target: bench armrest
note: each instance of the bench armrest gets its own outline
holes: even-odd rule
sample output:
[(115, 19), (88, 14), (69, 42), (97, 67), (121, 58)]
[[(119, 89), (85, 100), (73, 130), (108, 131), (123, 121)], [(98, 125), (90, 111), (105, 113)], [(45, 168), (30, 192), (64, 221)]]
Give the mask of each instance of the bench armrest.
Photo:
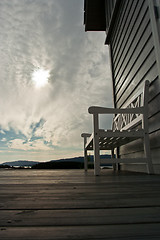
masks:
[(93, 134), (87, 133), (83, 133), (82, 132), (81, 137), (89, 137)]
[(130, 108), (108, 108), (96, 106), (91, 106), (90, 108), (89, 106), (88, 112), (91, 114), (116, 114), (129, 113), (127, 114), (131, 113), (142, 114), (144, 113), (144, 107)]

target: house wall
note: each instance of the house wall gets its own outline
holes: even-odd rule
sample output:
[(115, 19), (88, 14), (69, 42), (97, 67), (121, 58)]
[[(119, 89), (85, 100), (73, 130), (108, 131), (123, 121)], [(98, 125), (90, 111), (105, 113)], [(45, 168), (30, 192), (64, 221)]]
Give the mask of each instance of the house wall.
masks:
[[(112, 22), (112, 25), (109, 30), (109, 38), (107, 35), (107, 42), (110, 46), (110, 50), (112, 66), (113, 87), (114, 99), (114, 103), (116, 107), (123, 107), (123, 105), (137, 90), (143, 86), (145, 80), (150, 80), (149, 109), (149, 128), (151, 148), (152, 158), (154, 165), (155, 172), (160, 174), (160, 51), (159, 40), (160, 32), (159, 34), (160, 20), (159, 14), (160, 0), (121, 0), (117, 13)], [(136, 141), (120, 148), (120, 153), (121, 157), (125, 157), (132, 156), (132, 157), (143, 156), (143, 148), (142, 141)], [(139, 164), (129, 165), (124, 164), (122, 168), (127, 170), (146, 171), (146, 167)], [(113, 4), (109, 9), (106, 3), (106, 19), (109, 25), (109, 19), (111, 18), (115, 4)], [(107, 3), (112, 1), (106, 1)], [(106, 33), (108, 34), (108, 28)], [(157, 8), (154, 7), (155, 4)]]

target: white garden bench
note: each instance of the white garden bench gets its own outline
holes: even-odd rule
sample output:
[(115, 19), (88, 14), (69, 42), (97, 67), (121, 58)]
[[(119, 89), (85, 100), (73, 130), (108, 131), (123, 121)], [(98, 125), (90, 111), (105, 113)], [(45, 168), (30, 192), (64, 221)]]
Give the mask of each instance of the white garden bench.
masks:
[[(153, 168), (151, 157), (150, 148), (148, 126), (148, 105), (149, 83), (148, 79), (145, 83), (144, 88), (139, 90), (133, 97), (129, 99), (127, 103), (121, 108), (108, 108), (95, 106), (91, 106), (88, 110), (90, 114), (93, 114), (93, 134), (85, 133), (81, 135), (84, 139), (84, 167), (86, 172), (88, 167), (87, 156), (87, 151), (94, 150), (94, 175), (100, 175), (100, 164), (113, 164), (114, 169), (121, 163), (142, 163), (146, 164), (148, 173), (153, 174), (154, 173)], [(144, 158), (119, 158), (119, 154), (115, 154), (115, 150), (118, 150), (120, 146), (124, 145), (139, 138), (143, 139), (144, 153)], [(99, 129), (99, 114), (114, 114), (112, 126), (112, 130)], [(100, 159), (100, 150), (111, 150), (111, 158), (103, 160)]]

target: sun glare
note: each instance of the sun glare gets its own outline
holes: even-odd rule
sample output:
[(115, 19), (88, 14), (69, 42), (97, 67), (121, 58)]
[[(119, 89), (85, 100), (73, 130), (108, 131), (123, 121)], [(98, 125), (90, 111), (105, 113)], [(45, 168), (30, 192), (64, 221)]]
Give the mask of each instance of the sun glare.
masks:
[(35, 70), (32, 75), (32, 80), (34, 83), (36, 87), (36, 88), (40, 88), (45, 86), (48, 82), (48, 79), (50, 75), (48, 70), (45, 70), (41, 68), (40, 68), (36, 70)]

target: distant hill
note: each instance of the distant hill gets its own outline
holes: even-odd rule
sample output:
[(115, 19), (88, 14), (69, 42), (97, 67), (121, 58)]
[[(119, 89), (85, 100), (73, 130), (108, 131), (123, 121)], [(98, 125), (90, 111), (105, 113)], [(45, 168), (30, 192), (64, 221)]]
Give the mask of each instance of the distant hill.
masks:
[[(20, 160), (16, 161), (6, 162), (2, 164), (0, 164), (1, 167), (5, 165), (7, 166), (14, 167), (31, 167), (35, 169), (48, 169), (69, 168), (83, 168), (84, 166), (84, 157), (75, 157), (73, 158), (69, 158), (56, 160), (52, 160), (44, 162), (33, 161), (25, 160)], [(93, 160), (93, 156), (91, 155), (89, 155), (88, 158), (88, 162), (90, 162), (90, 167), (92, 167)], [(110, 155), (101, 155), (101, 159), (106, 158), (110, 158)]]
[(56, 160), (52, 160), (49, 162), (65, 162), (63, 161), (70, 162), (84, 162), (84, 157), (76, 157), (72, 158), (68, 158)]
[[(84, 157), (76, 157), (72, 158), (68, 158), (56, 160), (51, 160), (51, 162), (54, 161), (54, 162), (57, 161), (61, 161), (74, 162), (74, 161), (77, 162), (84, 162)], [(104, 154), (106, 155), (101, 155), (100, 158), (102, 159), (106, 158), (110, 158), (111, 156), (108, 154)], [(92, 155), (88, 155), (88, 161), (93, 162), (94, 158), (94, 156)]]
[(83, 169), (84, 167), (84, 163), (82, 162), (71, 161), (67, 161), (63, 160), (65, 161), (59, 160), (61, 161), (54, 161), (46, 162), (42, 162), (32, 166), (32, 169)]
[(77, 157), (73, 158), (69, 158), (56, 160), (52, 160), (50, 161), (37, 163), (37, 164), (32, 166), (33, 169), (75, 169), (84, 168), (84, 157)]
[(18, 167), (19, 166), (23, 167), (27, 167), (32, 166), (40, 162), (34, 161), (20, 160), (17, 161), (7, 162), (6, 162), (0, 165), (6, 165)]
[[(52, 160), (48, 162), (42, 162), (32, 166), (33, 169), (83, 169), (84, 167), (84, 157), (75, 157), (73, 158), (62, 159), (56, 160)], [(89, 163), (88, 168), (93, 168), (93, 156), (91, 155), (88, 156), (88, 161), (90, 164)], [(101, 155), (101, 159), (106, 158), (110, 158), (110, 155)]]

